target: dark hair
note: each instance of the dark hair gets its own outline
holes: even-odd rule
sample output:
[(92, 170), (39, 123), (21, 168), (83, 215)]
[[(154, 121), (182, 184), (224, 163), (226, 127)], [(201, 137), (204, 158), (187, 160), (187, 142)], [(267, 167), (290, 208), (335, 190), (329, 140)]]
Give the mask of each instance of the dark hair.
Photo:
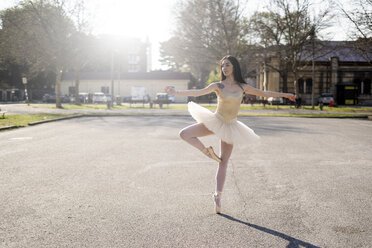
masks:
[(246, 83), (242, 76), (240, 65), (237, 59), (234, 57), (230, 55), (225, 55), (220, 61), (220, 67), (221, 71), (220, 76), (220, 80), (222, 81), (226, 79), (226, 77), (223, 73), (222, 68), (222, 64), (223, 60), (229, 60), (233, 66), (233, 72), (234, 80), (241, 84), (246, 84)]

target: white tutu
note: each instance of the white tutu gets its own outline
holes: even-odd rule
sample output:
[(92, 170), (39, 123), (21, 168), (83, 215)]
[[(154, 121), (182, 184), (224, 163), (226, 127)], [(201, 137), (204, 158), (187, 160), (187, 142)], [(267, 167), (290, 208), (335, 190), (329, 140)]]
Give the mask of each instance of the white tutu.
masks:
[(253, 141), (256, 141), (261, 138), (250, 128), (241, 122), (236, 119), (226, 122), (220, 114), (211, 112), (211, 111), (193, 102), (188, 102), (188, 110), (193, 118), (199, 123), (203, 123), (207, 128), (215, 134), (222, 140), (227, 143), (232, 144), (246, 144)]

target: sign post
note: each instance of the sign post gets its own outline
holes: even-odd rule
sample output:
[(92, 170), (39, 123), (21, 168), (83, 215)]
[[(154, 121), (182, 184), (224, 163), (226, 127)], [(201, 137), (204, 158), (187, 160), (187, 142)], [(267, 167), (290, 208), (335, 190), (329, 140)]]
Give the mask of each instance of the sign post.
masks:
[(25, 86), (25, 93), (26, 101), (29, 105), (28, 93), (27, 88), (27, 78), (26, 77), (22, 77), (22, 82)]

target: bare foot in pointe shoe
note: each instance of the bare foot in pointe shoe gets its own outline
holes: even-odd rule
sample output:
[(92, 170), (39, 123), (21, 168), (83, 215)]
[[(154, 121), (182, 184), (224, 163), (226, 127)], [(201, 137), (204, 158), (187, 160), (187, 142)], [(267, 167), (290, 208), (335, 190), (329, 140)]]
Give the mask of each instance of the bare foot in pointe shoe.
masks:
[(216, 192), (213, 196), (215, 207), (215, 212), (218, 214), (222, 213), (221, 212), (221, 196), (222, 192)]
[(218, 157), (215, 153), (213, 149), (213, 147), (209, 146), (211, 147), (206, 147), (201, 151), (210, 158), (218, 162), (219, 164), (222, 161), (221, 158)]

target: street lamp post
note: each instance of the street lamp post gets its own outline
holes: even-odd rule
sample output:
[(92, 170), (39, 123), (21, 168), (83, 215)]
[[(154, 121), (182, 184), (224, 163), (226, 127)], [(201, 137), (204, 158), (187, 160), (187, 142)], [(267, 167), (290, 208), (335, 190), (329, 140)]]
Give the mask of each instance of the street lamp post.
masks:
[(111, 53), (111, 66), (110, 64), (111, 70), (111, 100), (107, 102), (108, 109), (112, 108), (111, 107), (112, 101), (113, 103), (114, 91), (114, 50), (112, 50)]
[(315, 48), (315, 27), (312, 27), (311, 33), (312, 49), (312, 96), (311, 94), (312, 109), (314, 109), (314, 99), (315, 81)]
[(25, 86), (25, 92), (26, 102), (29, 103), (28, 95), (27, 86), (27, 78), (26, 77), (22, 77), (22, 82)]

